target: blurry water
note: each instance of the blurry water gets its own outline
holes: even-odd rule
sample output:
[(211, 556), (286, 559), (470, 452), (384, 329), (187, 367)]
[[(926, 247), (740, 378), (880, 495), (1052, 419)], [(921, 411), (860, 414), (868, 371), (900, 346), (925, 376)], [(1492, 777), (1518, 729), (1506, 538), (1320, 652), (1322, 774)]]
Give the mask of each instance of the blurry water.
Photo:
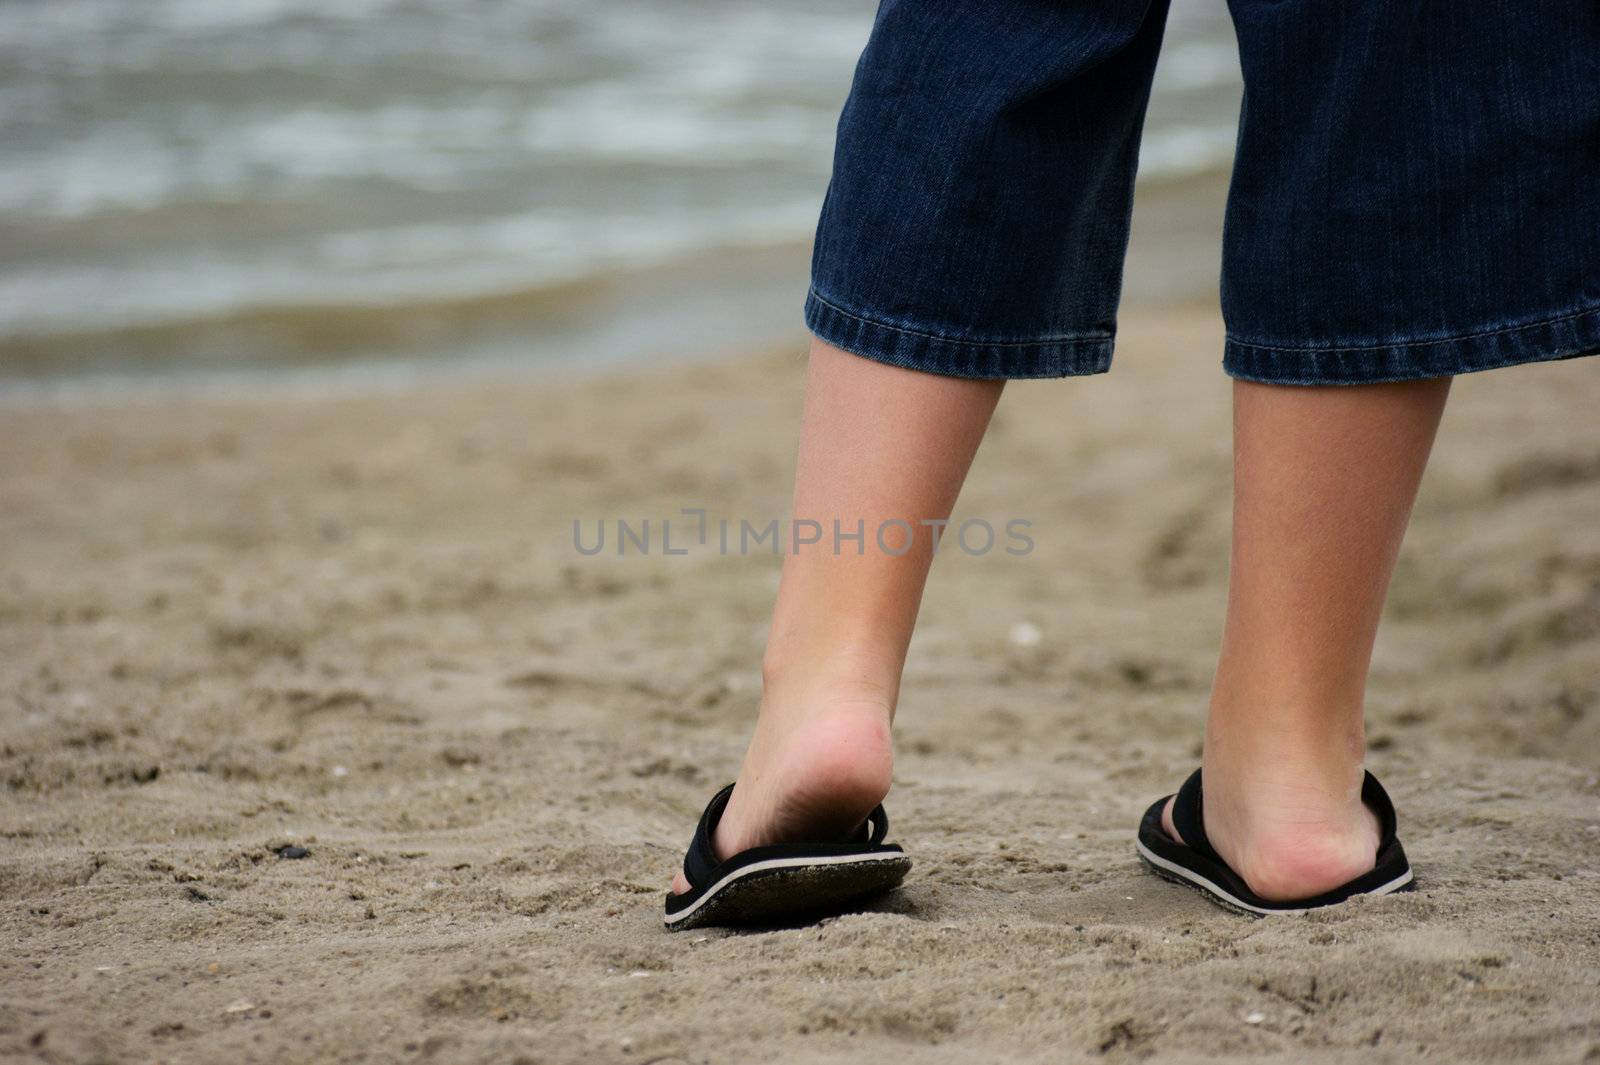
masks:
[[(189, 369), (407, 357), (457, 358), (487, 345), (506, 357), (625, 357), (649, 344), (648, 331), (626, 329), (629, 307), (650, 301), (603, 297), (626, 280), (696, 262), (708, 284), (737, 284), (706, 266), (717, 258), (788, 247), (783, 286), (815, 220), (827, 179), (834, 123), (873, 13), (867, 0), (0, 0), (0, 377), (13, 381), (95, 373), (158, 374)], [(1143, 153), (1145, 178), (1221, 166), (1230, 156), (1239, 94), (1232, 36), (1219, 0), (1176, 0)], [(787, 328), (802, 293), (785, 291)]]

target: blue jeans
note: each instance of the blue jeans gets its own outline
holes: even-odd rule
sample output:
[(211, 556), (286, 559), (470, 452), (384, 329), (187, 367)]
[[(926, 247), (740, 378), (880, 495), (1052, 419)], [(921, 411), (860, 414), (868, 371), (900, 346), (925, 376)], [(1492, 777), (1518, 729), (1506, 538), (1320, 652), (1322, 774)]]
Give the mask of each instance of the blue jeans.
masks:
[[(1600, 3), (1590, 0), (1231, 0), (1246, 88), (1226, 216), (1221, 291), (1227, 334), (1223, 368), (1236, 378), (1290, 384), (1353, 384), (1441, 376), (1600, 351)], [(1141, 130), (1169, 0), (883, 0), (841, 119), (833, 175), (816, 239), (806, 324), (825, 342), (892, 365), (967, 377), (1046, 377), (1105, 372), (1110, 365)]]

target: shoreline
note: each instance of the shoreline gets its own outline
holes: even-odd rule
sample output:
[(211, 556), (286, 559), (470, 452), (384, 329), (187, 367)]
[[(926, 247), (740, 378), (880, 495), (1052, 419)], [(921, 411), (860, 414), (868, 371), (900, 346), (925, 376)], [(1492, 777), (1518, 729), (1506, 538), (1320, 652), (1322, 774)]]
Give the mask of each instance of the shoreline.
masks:
[[(810, 239), (703, 250), (536, 289), (459, 294), (418, 307), (375, 304), (246, 308), (193, 321), (0, 339), (0, 362), (13, 368), (0, 378), (0, 406), (88, 396), (94, 401), (266, 391), (287, 396), (327, 389), (337, 394), (386, 393), (464, 378), (480, 380), (559, 379), (616, 371), (662, 359), (696, 362), (789, 344), (805, 336), (801, 315), (809, 268)], [(1214, 303), (1227, 173), (1209, 171), (1143, 183), (1138, 187), (1122, 299), (1124, 312)], [(19, 376), (17, 366), (34, 366), (43, 371)]]

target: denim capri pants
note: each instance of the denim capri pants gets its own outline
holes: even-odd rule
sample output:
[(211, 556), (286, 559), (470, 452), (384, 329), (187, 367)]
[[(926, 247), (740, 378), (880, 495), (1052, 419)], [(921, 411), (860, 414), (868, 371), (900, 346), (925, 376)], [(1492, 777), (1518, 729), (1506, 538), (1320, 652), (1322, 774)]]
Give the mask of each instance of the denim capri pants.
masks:
[[(1244, 76), (1243, 106), (1225, 220), (1221, 296), (1227, 331), (1223, 368), (1236, 378), (1281, 384), (1354, 384), (1435, 377), (1600, 351), (1600, 1), (1584, 0), (1230, 0)], [(883, 0), (840, 121), (834, 170), (816, 239), (805, 321), (827, 343), (891, 365), (968, 378), (1033, 378), (1099, 373), (1109, 369), (1143, 120), (1169, 0)]]

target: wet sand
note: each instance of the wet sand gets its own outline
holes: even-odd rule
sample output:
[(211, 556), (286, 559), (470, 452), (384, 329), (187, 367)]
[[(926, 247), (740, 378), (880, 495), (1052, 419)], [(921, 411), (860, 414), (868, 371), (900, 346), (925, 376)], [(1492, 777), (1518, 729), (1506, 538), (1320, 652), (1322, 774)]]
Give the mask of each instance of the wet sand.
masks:
[(483, 383), (316, 401), (282, 396), (10, 407), (0, 428), (1, 913), (0, 1057), (15, 1060), (592, 1062), (1220, 1060), (1573, 1062), (1600, 1059), (1600, 380), (1593, 360), (1496, 372), (1460, 381), (1404, 553), (1376, 658), (1369, 708), (1374, 767), (1396, 796), (1419, 891), (1304, 918), (1253, 922), (1144, 873), (1130, 841), (1139, 813), (1192, 767), (1222, 611), (1228, 526), (1228, 393), (1213, 314), (1147, 310), (1128, 316), (1110, 377), (1011, 387), (957, 517), (1033, 521), (1031, 555), (941, 555), (907, 672), (890, 817), (917, 865), (905, 886), (867, 912), (808, 927), (665, 935), (658, 904), (704, 799), (734, 771), (759, 688), (757, 668), (779, 560), (716, 554), (582, 557), (571, 523), (669, 517), (690, 506), (733, 520), (783, 517), (803, 366), (800, 350), (586, 381)]

